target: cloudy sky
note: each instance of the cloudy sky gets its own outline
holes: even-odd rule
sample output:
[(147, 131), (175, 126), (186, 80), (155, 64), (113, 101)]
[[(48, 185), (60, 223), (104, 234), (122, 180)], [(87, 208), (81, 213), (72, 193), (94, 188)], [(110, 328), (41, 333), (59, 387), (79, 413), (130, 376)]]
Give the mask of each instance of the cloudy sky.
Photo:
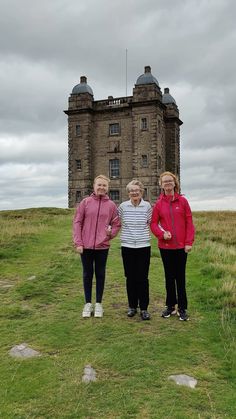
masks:
[(235, 181), (236, 133), (236, 0), (48, 0), (0, 0), (0, 209), (10, 209), (47, 206), (67, 207), (67, 119), (63, 111), (67, 106), (68, 97), (74, 85), (78, 84), (81, 75), (86, 75), (94, 93), (94, 100), (105, 99), (109, 94), (115, 97), (126, 96), (125, 56), (128, 49), (128, 67), (127, 92), (130, 96), (136, 80), (144, 71), (144, 66), (149, 65), (163, 92), (165, 86), (169, 88), (179, 107), (180, 117), (184, 124), (181, 128), (181, 169), (182, 191), (187, 197), (194, 210), (236, 209)]

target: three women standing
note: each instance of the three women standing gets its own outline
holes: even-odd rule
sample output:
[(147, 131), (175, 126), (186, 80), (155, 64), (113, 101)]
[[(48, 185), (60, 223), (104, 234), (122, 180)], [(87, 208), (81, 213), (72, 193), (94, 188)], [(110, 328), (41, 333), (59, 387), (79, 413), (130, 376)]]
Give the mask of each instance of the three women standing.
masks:
[(149, 303), (149, 282), (148, 277), (150, 261), (150, 235), (149, 226), (151, 221), (151, 230), (157, 238), (165, 273), (166, 291), (166, 307), (161, 316), (166, 318), (177, 313), (175, 304), (178, 304), (178, 313), (181, 320), (188, 320), (185, 270), (186, 270), (187, 255), (191, 250), (194, 239), (194, 228), (190, 206), (186, 198), (179, 194), (179, 184), (176, 176), (170, 172), (165, 172), (160, 175), (160, 185), (163, 191), (152, 210), (150, 203), (142, 199), (144, 189), (143, 184), (138, 180), (134, 179), (126, 186), (130, 199), (120, 204), (118, 211), (114, 202), (109, 199), (108, 194), (109, 179), (101, 174), (94, 179), (94, 191), (91, 196), (82, 200), (77, 209), (74, 220), (74, 242), (77, 250), (81, 257), (83, 268), (83, 277), (85, 304), (82, 314), (83, 317), (90, 317), (93, 312), (92, 297), (92, 283), (94, 271), (96, 278), (96, 301), (94, 315), (98, 317), (103, 317), (102, 299), (104, 287), (106, 263), (111, 239), (116, 236), (120, 228), (120, 220), (122, 225), (121, 236), (121, 251), (126, 280), (126, 285), (129, 307), (127, 315), (132, 318), (137, 312), (139, 306), (142, 320), (150, 320), (150, 315), (147, 310)]
[(177, 313), (176, 308), (176, 304), (178, 304), (178, 312), (180, 320), (184, 321), (188, 320), (187, 309), (186, 280), (185, 275), (187, 256), (191, 250), (194, 239), (194, 227), (192, 219), (192, 215), (190, 207), (186, 198), (179, 194), (179, 184), (176, 176), (170, 172), (165, 172), (160, 175), (160, 186), (163, 191), (156, 203), (153, 210), (151, 225), (151, 229), (153, 233), (158, 239), (158, 245), (164, 267), (166, 287), (166, 309), (162, 312), (162, 317), (167, 318)]

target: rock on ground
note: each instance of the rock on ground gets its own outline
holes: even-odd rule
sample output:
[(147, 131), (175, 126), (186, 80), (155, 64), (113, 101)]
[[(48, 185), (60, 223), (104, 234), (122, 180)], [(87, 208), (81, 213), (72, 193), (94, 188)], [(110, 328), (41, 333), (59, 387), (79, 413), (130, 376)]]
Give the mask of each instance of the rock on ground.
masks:
[(195, 387), (197, 384), (197, 380), (194, 378), (190, 376), (183, 374), (179, 374), (181, 375), (172, 375), (167, 378), (170, 380), (176, 381), (174, 382), (179, 385), (184, 385), (191, 388), (195, 388)]
[(96, 371), (90, 366), (92, 365), (86, 365), (84, 369), (84, 374), (82, 378), (82, 382), (86, 383), (90, 383), (91, 382), (96, 381)]
[(9, 352), (9, 353), (12, 357), (25, 358), (37, 357), (41, 355), (40, 352), (37, 351), (29, 347), (26, 343), (22, 343), (11, 348), (11, 349)]

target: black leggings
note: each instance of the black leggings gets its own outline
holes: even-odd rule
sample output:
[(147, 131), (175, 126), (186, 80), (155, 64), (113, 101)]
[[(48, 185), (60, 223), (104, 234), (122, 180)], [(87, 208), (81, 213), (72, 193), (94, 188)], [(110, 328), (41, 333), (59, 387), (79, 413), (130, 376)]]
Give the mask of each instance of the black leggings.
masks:
[(95, 269), (96, 285), (96, 302), (101, 303), (104, 289), (105, 279), (105, 274), (107, 258), (109, 249), (96, 250), (90, 249), (84, 249), (82, 255), (81, 253), (81, 257), (83, 268), (83, 279), (84, 291), (85, 299), (86, 303), (90, 303), (92, 298), (92, 284), (94, 272)]
[(139, 306), (141, 310), (147, 310), (149, 302), (149, 284), (148, 277), (150, 261), (150, 247), (138, 248), (134, 248), (122, 247), (121, 249), (124, 268), (126, 279), (126, 284), (129, 307), (133, 308), (137, 308)]
[(166, 290), (166, 306), (171, 307), (178, 303), (178, 309), (187, 309), (186, 281), (185, 274), (187, 258), (187, 254), (184, 249), (160, 249), (160, 252), (164, 267), (165, 274)]

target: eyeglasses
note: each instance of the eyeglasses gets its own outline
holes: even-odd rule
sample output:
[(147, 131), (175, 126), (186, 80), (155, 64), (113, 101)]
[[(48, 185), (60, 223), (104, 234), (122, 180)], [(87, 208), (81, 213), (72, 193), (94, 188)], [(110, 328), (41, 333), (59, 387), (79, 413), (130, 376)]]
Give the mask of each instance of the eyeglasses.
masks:
[(140, 189), (134, 190), (130, 189), (132, 190), (129, 190), (129, 193), (140, 193)]
[(162, 181), (162, 184), (165, 184), (174, 183), (174, 182), (173, 178), (172, 180)]

